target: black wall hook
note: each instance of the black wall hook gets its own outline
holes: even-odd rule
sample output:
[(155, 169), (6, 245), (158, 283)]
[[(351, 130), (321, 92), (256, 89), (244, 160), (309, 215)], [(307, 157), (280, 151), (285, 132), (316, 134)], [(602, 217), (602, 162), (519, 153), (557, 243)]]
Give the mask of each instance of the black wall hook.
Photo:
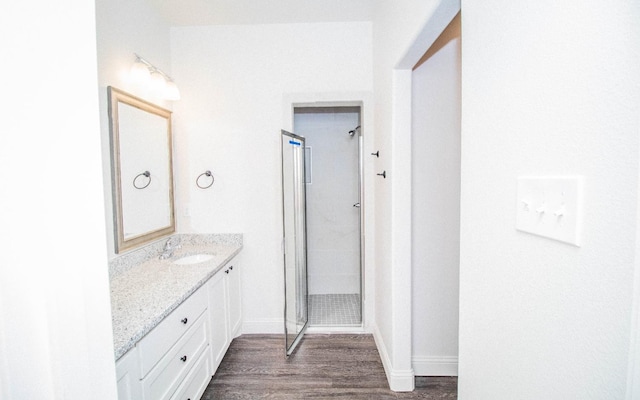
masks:
[(371, 153), (371, 155), (374, 155), (379, 158), (379, 151), (374, 152), (376, 153)]
[(381, 173), (376, 174), (379, 176), (382, 176), (385, 180), (386, 178), (386, 170)]

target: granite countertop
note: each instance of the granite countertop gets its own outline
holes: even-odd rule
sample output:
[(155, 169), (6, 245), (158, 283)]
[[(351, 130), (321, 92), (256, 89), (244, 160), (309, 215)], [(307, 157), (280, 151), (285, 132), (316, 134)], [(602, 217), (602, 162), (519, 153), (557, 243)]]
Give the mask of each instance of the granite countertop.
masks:
[[(152, 255), (147, 255), (145, 260), (111, 275), (111, 300), (114, 341), (115, 359), (119, 359), (168, 315), (218, 271), (242, 249), (242, 235), (224, 235), (223, 241), (214, 235), (175, 235), (181, 237), (181, 248), (177, 249), (172, 257), (166, 260), (160, 260), (154, 251)], [(207, 261), (195, 264), (181, 265), (173, 263), (176, 259), (192, 254), (210, 254), (215, 257)]]

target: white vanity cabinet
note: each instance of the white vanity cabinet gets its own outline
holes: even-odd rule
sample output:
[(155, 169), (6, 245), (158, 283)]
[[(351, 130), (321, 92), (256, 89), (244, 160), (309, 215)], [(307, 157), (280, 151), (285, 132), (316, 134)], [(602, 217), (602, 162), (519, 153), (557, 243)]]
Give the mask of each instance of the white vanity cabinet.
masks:
[(240, 270), (238, 265), (233, 259), (223, 267), (209, 282), (209, 298), (210, 312), (212, 324), (212, 332), (211, 349), (214, 374), (220, 364), (231, 342), (240, 332), (242, 318), (241, 295), (241, 287)]
[(119, 400), (199, 400), (224, 356), (233, 338), (239, 334), (241, 326), (241, 290), (240, 271), (233, 259), (221, 269), (166, 317), (116, 362), (116, 369)]
[(158, 400), (199, 399), (212, 376), (210, 345), (211, 322), (208, 307), (208, 289), (205, 284), (195, 292), (165, 318), (129, 351), (116, 362), (118, 400)]

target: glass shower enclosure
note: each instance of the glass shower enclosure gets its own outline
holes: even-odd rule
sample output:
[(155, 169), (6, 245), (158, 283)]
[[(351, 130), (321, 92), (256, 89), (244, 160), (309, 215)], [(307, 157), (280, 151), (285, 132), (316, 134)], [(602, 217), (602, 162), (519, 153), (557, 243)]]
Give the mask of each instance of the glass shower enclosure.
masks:
[(287, 356), (291, 355), (299, 342), (302, 338), (308, 325), (308, 298), (307, 265), (306, 207), (305, 174), (305, 138), (283, 130), (281, 134), (282, 168), (283, 239), (285, 294), (285, 348)]

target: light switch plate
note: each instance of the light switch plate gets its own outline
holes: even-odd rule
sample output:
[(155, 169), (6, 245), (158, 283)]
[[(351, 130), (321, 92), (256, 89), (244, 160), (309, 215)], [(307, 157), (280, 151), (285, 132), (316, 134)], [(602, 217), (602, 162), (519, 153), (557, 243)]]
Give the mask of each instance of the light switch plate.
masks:
[(577, 246), (581, 245), (582, 200), (583, 184), (584, 179), (580, 176), (562, 176), (558, 177), (518, 177), (517, 200), (516, 229), (525, 232), (571, 244)]

